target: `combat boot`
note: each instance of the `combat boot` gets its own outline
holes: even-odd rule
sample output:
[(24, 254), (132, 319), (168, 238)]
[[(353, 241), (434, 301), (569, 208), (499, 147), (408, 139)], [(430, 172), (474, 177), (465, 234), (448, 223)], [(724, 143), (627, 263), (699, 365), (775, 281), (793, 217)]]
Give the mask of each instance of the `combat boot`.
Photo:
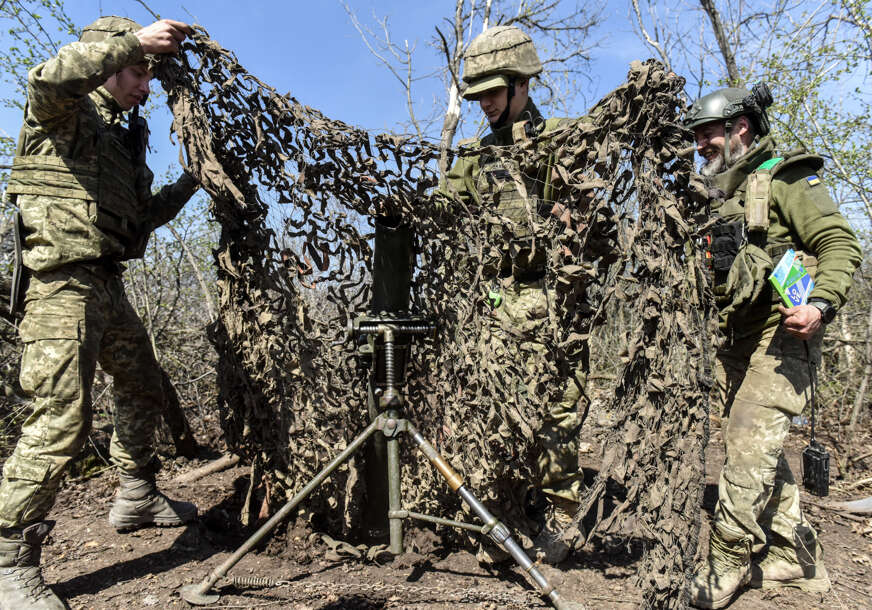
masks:
[(495, 568), (506, 564), (512, 559), (511, 555), (500, 546), (489, 540), (481, 542), (475, 555), (477, 561), (482, 566)]
[(120, 486), (109, 515), (110, 524), (119, 531), (123, 531), (152, 524), (163, 527), (180, 526), (197, 518), (197, 507), (191, 503), (171, 500), (157, 490), (154, 473), (150, 472), (127, 473), (119, 470)]
[(557, 565), (568, 557), (575, 543), (581, 535), (578, 524), (573, 521), (580, 505), (575, 502), (557, 497), (550, 497), (545, 511), (544, 520), (541, 530), (533, 540), (532, 554), (534, 560), (553, 565)]
[(809, 592), (827, 592), (830, 588), (830, 582), (822, 557), (822, 549), (816, 538), (814, 537), (806, 543), (799, 542), (796, 547), (770, 545), (761, 559), (752, 563), (750, 585), (755, 588), (770, 589), (784, 587), (794, 587)]
[(53, 521), (44, 521), (22, 528), (11, 528), (0, 531), (0, 610), (63, 610), (67, 608), (63, 601), (55, 595), (45, 583), (39, 566), (42, 547), (42, 543), (54, 525)]
[(750, 538), (743, 533), (721, 523), (714, 523), (711, 529), (709, 550), (707, 560), (698, 566), (696, 575), (691, 582), (690, 591), (691, 604), (699, 608), (710, 609), (719, 609), (728, 605), (737, 592), (741, 590), (750, 580)]

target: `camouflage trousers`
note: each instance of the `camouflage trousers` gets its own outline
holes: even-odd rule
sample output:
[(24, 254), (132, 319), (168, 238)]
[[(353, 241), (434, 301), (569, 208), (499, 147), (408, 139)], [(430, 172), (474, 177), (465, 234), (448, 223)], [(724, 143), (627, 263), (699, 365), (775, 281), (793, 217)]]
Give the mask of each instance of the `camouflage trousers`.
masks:
[(21, 388), (33, 399), (33, 410), (22, 427), (22, 434), (13, 453), (5, 463), (0, 491), (0, 528), (16, 527), (43, 519), (53, 505), (65, 466), (83, 447), (90, 431), (92, 416), (91, 391), (97, 363), (112, 377), (115, 403), (114, 428), (110, 449), (112, 462), (125, 471), (136, 471), (150, 466), (154, 457), (153, 440), (156, 421), (163, 399), (160, 370), (143, 324), (127, 299), (119, 272), (96, 264), (70, 264), (53, 271), (33, 274), (26, 297), (25, 312), (19, 331), (24, 344), (20, 375)]
[(820, 362), (822, 332), (806, 343), (789, 335), (781, 325), (761, 331), (760, 335), (738, 341), (718, 353), (717, 375), (723, 417), (722, 422), (726, 456), (719, 482), (719, 497), (714, 520), (752, 541), (752, 552), (761, 552), (766, 544), (802, 550), (801, 541), (817, 535), (803, 516), (800, 508), (799, 489), (784, 455), (783, 444), (793, 416), (800, 414), (810, 399), (810, 383), (809, 356), (814, 366)]
[[(534, 282), (514, 282), (497, 290), (500, 302), (492, 311), (490, 324), (483, 331), (481, 351), (488, 356), (484, 366), (491, 369), (493, 374), (505, 375), (507, 363), (511, 363), (514, 370), (524, 370), (522, 378), (504, 379), (504, 384), (514, 386), (516, 397), (532, 401), (536, 411), (534, 419), (527, 419), (518, 405), (508, 405), (502, 420), (532, 435), (536, 451), (537, 479), (533, 484), (546, 494), (578, 502), (584, 482), (578, 462), (579, 433), (589, 405), (584, 391), (589, 365), (588, 351), (556, 364), (564, 368), (561, 377), (567, 380), (555, 389), (544, 376), (539, 363), (551, 357), (541, 340), (548, 314), (548, 296), (542, 280)], [(520, 363), (516, 362), (519, 354), (528, 354)]]

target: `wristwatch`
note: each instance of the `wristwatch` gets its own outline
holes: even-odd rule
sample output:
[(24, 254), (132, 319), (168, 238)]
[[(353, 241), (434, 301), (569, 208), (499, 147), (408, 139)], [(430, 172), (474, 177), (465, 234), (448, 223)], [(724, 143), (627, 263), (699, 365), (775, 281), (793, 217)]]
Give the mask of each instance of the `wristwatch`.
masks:
[(828, 300), (816, 297), (809, 300), (807, 304), (816, 307), (821, 313), (821, 319), (824, 324), (829, 324), (835, 317), (837, 310)]

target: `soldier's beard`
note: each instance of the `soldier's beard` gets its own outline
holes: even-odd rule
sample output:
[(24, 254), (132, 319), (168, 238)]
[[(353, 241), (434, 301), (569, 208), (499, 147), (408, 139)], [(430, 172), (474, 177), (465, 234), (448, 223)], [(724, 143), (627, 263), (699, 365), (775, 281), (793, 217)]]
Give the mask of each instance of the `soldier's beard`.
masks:
[(732, 166), (735, 162), (746, 154), (750, 148), (740, 141), (737, 142), (730, 142), (729, 158), (725, 164), (723, 150), (715, 157), (707, 161), (700, 169), (700, 173), (704, 176), (711, 176), (722, 172)]

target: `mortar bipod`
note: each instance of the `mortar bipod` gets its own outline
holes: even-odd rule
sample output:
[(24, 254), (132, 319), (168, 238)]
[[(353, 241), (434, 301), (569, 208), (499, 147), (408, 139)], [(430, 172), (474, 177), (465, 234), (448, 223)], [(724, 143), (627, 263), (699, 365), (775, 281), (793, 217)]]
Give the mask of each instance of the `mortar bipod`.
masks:
[[(461, 477), (420, 433), (410, 421), (402, 416), (402, 397), (396, 387), (398, 383), (395, 341), (398, 336), (421, 336), (434, 333), (435, 325), (422, 318), (389, 316), (382, 318), (360, 318), (353, 323), (349, 335), (355, 339), (375, 334), (378, 339), (373, 366), (380, 367), (384, 374), (378, 384), (380, 414), (339, 454), (331, 461), (227, 559), (198, 585), (185, 585), (180, 591), (181, 598), (194, 605), (214, 604), (221, 596), (208, 592), (239, 561), (335, 470), (363, 446), (374, 433), (380, 431), (386, 437), (387, 453), (390, 552), (396, 555), (403, 553), (403, 519), (413, 519), (475, 531), (487, 535), (507, 552), (530, 577), (541, 593), (559, 610), (576, 610), (581, 607), (578, 603), (564, 601), (512, 536), (508, 528), (493, 515), (465, 486)], [(481, 526), (408, 511), (401, 508), (400, 485), (399, 433), (410, 434), (417, 446), (446, 481), (451, 489), (458, 494), (485, 525)], [(377, 364), (381, 357), (382, 365)]]

